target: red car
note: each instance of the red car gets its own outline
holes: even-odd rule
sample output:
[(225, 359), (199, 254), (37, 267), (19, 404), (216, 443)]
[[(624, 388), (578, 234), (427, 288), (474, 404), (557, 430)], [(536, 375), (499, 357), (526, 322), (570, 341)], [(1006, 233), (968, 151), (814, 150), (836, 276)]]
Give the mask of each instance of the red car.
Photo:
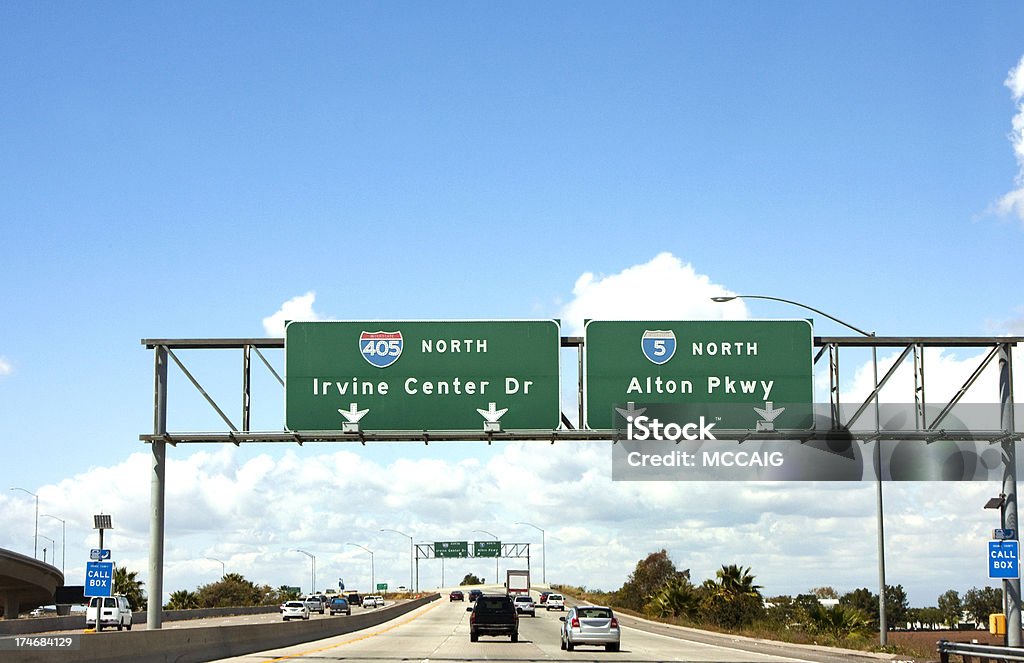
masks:
[(457, 601), (464, 601), (464, 595), (462, 591), (458, 590), (453, 590), (450, 594), (449, 598), (450, 602)]

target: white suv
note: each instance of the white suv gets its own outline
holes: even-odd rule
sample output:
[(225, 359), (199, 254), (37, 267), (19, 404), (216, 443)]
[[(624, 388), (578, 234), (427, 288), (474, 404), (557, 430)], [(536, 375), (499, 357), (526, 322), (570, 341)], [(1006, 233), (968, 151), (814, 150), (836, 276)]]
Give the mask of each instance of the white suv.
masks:
[(126, 597), (121, 594), (109, 597), (90, 597), (86, 610), (86, 628), (97, 629), (97, 611), (99, 611), (99, 627), (114, 626), (120, 631), (124, 628), (131, 630), (133, 617), (131, 607)]
[(550, 594), (547, 599), (544, 605), (548, 611), (555, 609), (563, 611), (565, 610), (564, 599), (563, 595), (559, 594)]

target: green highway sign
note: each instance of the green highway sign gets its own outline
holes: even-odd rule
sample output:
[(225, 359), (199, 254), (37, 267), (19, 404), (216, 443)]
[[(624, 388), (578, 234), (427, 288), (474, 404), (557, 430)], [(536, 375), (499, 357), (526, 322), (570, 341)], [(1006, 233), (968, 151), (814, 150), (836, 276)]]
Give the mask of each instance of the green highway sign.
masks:
[(437, 558), (464, 558), (468, 557), (468, 542), (464, 541), (459, 541), (455, 542), (434, 542), (434, 556)]
[(387, 583), (377, 583), (376, 586), (376, 590), (379, 591), (385, 591), (389, 588)]
[(473, 545), (474, 557), (501, 557), (501, 542), (497, 541), (475, 541)]
[(588, 321), (585, 326), (584, 402), (586, 427), (594, 430), (621, 428), (632, 408), (648, 410), (645, 416), (672, 411), (680, 417), (707, 415), (702, 428), (710, 431), (709, 423), (722, 428), (808, 428), (811, 424), (812, 396), (812, 334), (809, 320), (758, 321)]
[(285, 428), (290, 431), (385, 430), (475, 430), (556, 429), (560, 422), (558, 357), (560, 345), (559, 323), (554, 320), (506, 321), (388, 321), (290, 322), (285, 331)]

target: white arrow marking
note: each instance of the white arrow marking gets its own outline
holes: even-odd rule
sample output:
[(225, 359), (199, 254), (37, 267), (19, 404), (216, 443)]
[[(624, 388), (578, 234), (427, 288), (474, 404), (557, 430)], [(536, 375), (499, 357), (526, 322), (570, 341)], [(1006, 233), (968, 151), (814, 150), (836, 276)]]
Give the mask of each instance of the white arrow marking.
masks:
[(787, 409), (785, 407), (779, 408), (773, 408), (773, 401), (766, 401), (766, 407), (763, 409), (755, 407), (753, 408), (759, 415), (763, 417), (766, 422), (771, 422)]
[(346, 419), (348, 423), (358, 423), (362, 417), (368, 413), (370, 409), (357, 410), (357, 403), (351, 403), (349, 410), (338, 409), (338, 412)]
[(504, 408), (499, 410), (496, 409), (496, 403), (490, 402), (488, 410), (478, 409), (476, 411), (482, 415), (487, 422), (494, 423), (498, 422), (501, 417), (508, 411), (508, 408)]
[(646, 408), (635, 409), (635, 402), (627, 402), (627, 409), (615, 408), (616, 411), (628, 421), (629, 420), (644, 413)]

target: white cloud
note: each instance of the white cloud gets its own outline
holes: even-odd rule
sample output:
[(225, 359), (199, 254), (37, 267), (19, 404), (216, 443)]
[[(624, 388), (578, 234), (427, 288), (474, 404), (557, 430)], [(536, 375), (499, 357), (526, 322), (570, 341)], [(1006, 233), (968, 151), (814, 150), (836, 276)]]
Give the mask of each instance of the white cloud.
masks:
[(1017, 188), (1003, 196), (996, 204), (997, 211), (1002, 214), (1015, 214), (1024, 222), (1024, 55), (1021, 59), (1009, 73), (1004, 83), (1010, 90), (1014, 101), (1017, 105), (1017, 112), (1012, 121), (1012, 129), (1009, 137), (1014, 149), (1014, 152), (1019, 168), (1015, 181)]
[(303, 295), (294, 297), (283, 304), (278, 311), (262, 320), (263, 326), (267, 335), (271, 337), (283, 337), (286, 321), (315, 321), (323, 319), (313, 308), (316, 295), (312, 291)]
[(5, 356), (0, 356), (0, 376), (5, 376), (13, 374), (13, 367), (9, 360)]
[(572, 300), (562, 308), (563, 332), (567, 335), (582, 335), (584, 319), (625, 320), (662, 319), (742, 319), (748, 317), (745, 304), (739, 300), (722, 304), (712, 302), (710, 297), (732, 295), (724, 286), (712, 282), (709, 276), (697, 273), (691, 264), (685, 263), (670, 253), (663, 252), (648, 262), (609, 276), (598, 276), (591, 272), (583, 273), (575, 283)]
[[(300, 548), (316, 553), (319, 586), (333, 586), (341, 576), (349, 587), (369, 586), (367, 553), (346, 543), (358, 543), (375, 551), (376, 580), (396, 585), (409, 582), (409, 540), (380, 529), (391, 528), (412, 535), (417, 543), (487, 538), (473, 530), (489, 530), (507, 542), (530, 542), (535, 579), (543, 556), (549, 581), (607, 589), (618, 588), (647, 553), (665, 548), (679, 568), (690, 568), (696, 580), (712, 577), (720, 564), (739, 563), (751, 567), (768, 594), (794, 594), (827, 584), (843, 591), (876, 585), (875, 485), (856, 482), (729, 483), (725, 482), (613, 482), (608, 443), (555, 443), (352, 445), (178, 447), (168, 450), (164, 590), (191, 589), (220, 578), (220, 559), (227, 569), (264, 584), (309, 586), (309, 560), (292, 550)], [(980, 506), (993, 490), (991, 484), (887, 484), (885, 488), (888, 582), (905, 586), (914, 605), (931, 605), (941, 591), (987, 584), (980, 546), (995, 522)], [(114, 467), (101, 467), (38, 490), (42, 511), (68, 519), (68, 580), (80, 581), (95, 534), (89, 527), (92, 513), (112, 513), (116, 528), (106, 534), (119, 562), (148, 576), (150, 454), (136, 452)], [(745, 318), (743, 303), (713, 304), (708, 298), (730, 292), (673, 255), (664, 252), (650, 261), (609, 276), (582, 275), (563, 314), (577, 334), (584, 318)], [(26, 495), (0, 491), (0, 542), (22, 553), (32, 552), (33, 505)], [(931, 350), (926, 358), (929, 396), (945, 397), (960, 385), (977, 360)], [(870, 354), (848, 361), (844, 357), (844, 403), (870, 390)], [(494, 560), (447, 560), (444, 582), (454, 584), (470, 571), (493, 581)], [(282, 305), (276, 320), (313, 316), (313, 292)], [(437, 560), (420, 560), (420, 586), (428, 589), (442, 583)], [(939, 543), (942, 557), (925, 565), (910, 551)], [(913, 376), (903, 366), (892, 389), (902, 390)], [(546, 530), (547, 551), (540, 551), (540, 532), (517, 522), (530, 522)], [(501, 571), (522, 565), (525, 560), (500, 560)], [(887, 351), (880, 360), (882, 370), (896, 358)], [(275, 320), (264, 321), (270, 334)]]

